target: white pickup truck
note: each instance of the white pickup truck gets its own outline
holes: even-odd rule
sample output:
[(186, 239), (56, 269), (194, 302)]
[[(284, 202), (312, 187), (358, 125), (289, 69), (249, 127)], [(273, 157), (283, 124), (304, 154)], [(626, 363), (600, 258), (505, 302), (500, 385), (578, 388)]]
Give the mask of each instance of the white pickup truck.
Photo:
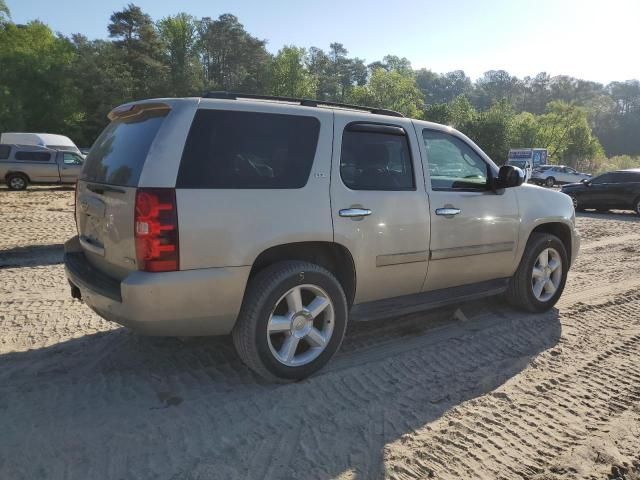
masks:
[(25, 190), (29, 184), (74, 184), (81, 171), (84, 159), (80, 154), (72, 151), (56, 150), (44, 147), (29, 145), (0, 145), (0, 183), (5, 182), (11, 190)]

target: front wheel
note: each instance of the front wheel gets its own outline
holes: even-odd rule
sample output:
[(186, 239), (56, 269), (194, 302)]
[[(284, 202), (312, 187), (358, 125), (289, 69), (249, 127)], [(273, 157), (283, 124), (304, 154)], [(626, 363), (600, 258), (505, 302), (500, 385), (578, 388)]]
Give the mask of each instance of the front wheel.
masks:
[(638, 197), (635, 201), (634, 203), (635, 207), (635, 211), (639, 216), (640, 214), (640, 197)]
[(506, 295), (509, 303), (518, 308), (532, 312), (540, 312), (549, 310), (555, 305), (561, 295), (565, 285), (569, 265), (567, 253), (564, 245), (559, 238), (553, 235), (542, 233), (533, 233), (528, 241), (518, 269), (510, 281)]
[(555, 181), (554, 177), (548, 177), (545, 181), (545, 186), (549, 187), (553, 187), (555, 183)]
[(268, 380), (289, 381), (305, 378), (324, 366), (338, 350), (343, 340), (347, 321), (347, 301), (341, 285), (331, 273), (318, 265), (297, 261), (288, 261), (275, 264), (258, 273), (249, 283), (238, 320), (233, 331), (234, 346), (244, 363), (258, 374)]

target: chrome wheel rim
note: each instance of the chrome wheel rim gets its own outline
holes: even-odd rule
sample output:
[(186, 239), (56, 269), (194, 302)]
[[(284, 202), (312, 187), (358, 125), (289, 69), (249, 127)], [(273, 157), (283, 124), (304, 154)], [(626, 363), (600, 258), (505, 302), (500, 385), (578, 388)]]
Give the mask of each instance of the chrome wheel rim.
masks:
[(23, 178), (19, 177), (12, 177), (9, 182), (11, 187), (15, 189), (20, 189), (24, 188), (25, 182)]
[(535, 298), (541, 302), (545, 302), (551, 299), (559, 288), (562, 278), (562, 263), (560, 255), (554, 248), (546, 248), (538, 256), (532, 270), (532, 288)]
[(325, 349), (331, 339), (335, 321), (335, 313), (333, 304), (328, 294), (321, 288), (314, 285), (307, 284), (296, 286), (290, 289), (277, 301), (273, 310), (269, 317), (267, 327), (267, 339), (270, 350), (276, 360), (282, 364), (291, 367), (297, 367), (306, 365), (315, 360)]

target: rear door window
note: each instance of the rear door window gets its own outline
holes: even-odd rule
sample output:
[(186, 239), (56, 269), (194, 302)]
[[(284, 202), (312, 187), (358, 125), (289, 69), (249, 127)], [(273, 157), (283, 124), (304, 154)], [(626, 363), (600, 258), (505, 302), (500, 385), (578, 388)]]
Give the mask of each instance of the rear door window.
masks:
[(292, 189), (305, 187), (309, 177), (317, 146), (321, 122), (316, 117), (264, 113), (201, 109), (196, 114), (186, 142), (176, 184), (176, 188), (253, 189)]
[(86, 159), (81, 179), (86, 181), (124, 186), (137, 186), (138, 181), (146, 158), (151, 145), (165, 117), (168, 113), (169, 109), (143, 109), (130, 116), (115, 120), (109, 124), (96, 141)]
[(15, 160), (26, 161), (47, 162), (51, 160), (51, 154), (46, 152), (28, 151), (20, 151), (15, 153)]
[(0, 145), (0, 160), (8, 159), (11, 151), (11, 147), (8, 145)]
[(343, 133), (340, 170), (343, 183), (352, 190), (373, 190), (390, 191), (415, 190), (413, 169), (408, 140), (403, 128), (391, 126), (378, 126), (374, 124), (354, 124), (348, 126)]

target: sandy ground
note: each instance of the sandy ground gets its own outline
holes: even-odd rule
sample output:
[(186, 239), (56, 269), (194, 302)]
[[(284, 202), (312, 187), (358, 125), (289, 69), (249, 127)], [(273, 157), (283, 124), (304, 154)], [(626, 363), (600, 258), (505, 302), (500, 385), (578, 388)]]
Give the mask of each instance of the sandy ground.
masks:
[(461, 306), (463, 317), (448, 309), (381, 322), (351, 324), (343, 347), (332, 363), (315, 377), (292, 385), (264, 384), (239, 362), (227, 339), (144, 338), (99, 318), (81, 303), (70, 298), (61, 263), (62, 242), (74, 233), (72, 191), (40, 188), (18, 193), (0, 190), (0, 479), (320, 479), (499, 478), (554, 479), (558, 478), (640, 479), (640, 219), (630, 213), (582, 214), (577, 218), (584, 245), (557, 310), (541, 315), (527, 315), (511, 310), (499, 298)]

